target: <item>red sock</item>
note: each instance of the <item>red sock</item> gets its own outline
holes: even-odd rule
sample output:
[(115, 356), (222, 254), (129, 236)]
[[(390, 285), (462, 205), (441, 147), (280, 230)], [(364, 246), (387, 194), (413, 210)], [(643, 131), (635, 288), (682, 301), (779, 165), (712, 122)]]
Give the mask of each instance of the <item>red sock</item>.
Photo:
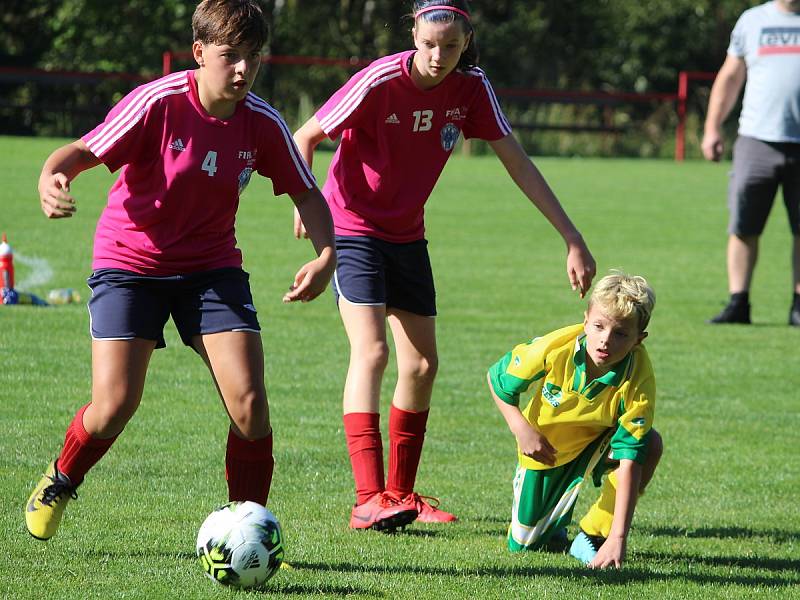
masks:
[(252, 501), (266, 506), (274, 468), (273, 450), (273, 438), (272, 433), (263, 438), (250, 441), (238, 437), (233, 431), (229, 430), (225, 462), (226, 466), (225, 472), (229, 493), (229, 501)]
[(83, 415), (90, 404), (86, 404), (78, 411), (67, 430), (63, 447), (57, 461), (58, 470), (68, 476), (72, 483), (76, 486), (82, 482), (86, 473), (98, 462), (116, 440), (118, 436), (106, 439), (94, 438), (86, 431), (83, 425)]
[(362, 504), (375, 494), (384, 491), (385, 487), (384, 481), (383, 452), (381, 434), (379, 426), (380, 415), (376, 413), (348, 413), (343, 416), (345, 433), (356, 490), (356, 504)]
[(413, 491), (418, 467), (421, 456), (429, 410), (418, 412), (405, 411), (392, 405), (390, 413), (389, 426), (390, 449), (389, 460), (389, 472), (387, 489), (402, 497)]

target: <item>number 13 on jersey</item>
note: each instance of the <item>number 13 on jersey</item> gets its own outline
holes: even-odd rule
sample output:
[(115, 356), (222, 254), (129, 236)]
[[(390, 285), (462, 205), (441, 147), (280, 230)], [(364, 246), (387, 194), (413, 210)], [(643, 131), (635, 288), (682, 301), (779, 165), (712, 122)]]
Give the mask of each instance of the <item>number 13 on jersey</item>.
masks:
[(414, 119), (413, 132), (422, 132), (430, 130), (432, 126), (433, 110), (423, 110), (421, 111), (414, 111), (412, 114)]

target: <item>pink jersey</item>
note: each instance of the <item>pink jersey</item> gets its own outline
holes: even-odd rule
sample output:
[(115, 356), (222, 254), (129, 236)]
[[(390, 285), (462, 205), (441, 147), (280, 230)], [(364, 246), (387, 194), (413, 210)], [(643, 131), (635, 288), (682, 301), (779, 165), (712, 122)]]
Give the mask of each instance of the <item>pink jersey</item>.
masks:
[(343, 137), (331, 164), (323, 191), (331, 209), (337, 234), (375, 237), (392, 242), (408, 242), (424, 237), (424, 206), (461, 133), (467, 138), (479, 138), (491, 141), (505, 137), (511, 130), (486, 75), (478, 68), (452, 72), (435, 88), (423, 91), (413, 83), (409, 71), (413, 50), (379, 59), (356, 74), (317, 111), (316, 117), (325, 133), (332, 139)]
[(276, 110), (252, 93), (237, 105), (234, 115), (225, 121), (209, 116), (200, 103), (193, 71), (185, 71), (172, 74), (137, 88), (115, 105), (103, 123), (81, 138), (91, 151), (113, 172), (121, 168), (119, 176), (109, 193), (107, 205), (98, 222), (95, 235), (93, 269), (116, 268), (152, 275), (168, 275), (242, 265), (241, 253), (236, 246), (234, 226), (240, 195), (248, 183), (253, 170), (271, 179), (275, 194), (296, 194), (312, 188), (317, 184), (295, 145), (289, 129)]

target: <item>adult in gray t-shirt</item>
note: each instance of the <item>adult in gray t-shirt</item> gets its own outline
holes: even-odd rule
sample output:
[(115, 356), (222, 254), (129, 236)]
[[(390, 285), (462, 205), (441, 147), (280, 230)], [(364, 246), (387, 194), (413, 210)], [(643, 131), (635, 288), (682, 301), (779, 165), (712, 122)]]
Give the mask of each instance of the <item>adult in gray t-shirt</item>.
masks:
[(779, 186), (782, 190), (793, 238), (793, 296), (789, 316), (789, 325), (800, 326), (800, 0), (774, 0), (744, 11), (735, 25), (725, 60), (712, 86), (705, 124), (701, 151), (708, 160), (719, 161), (723, 153), (722, 124), (734, 106), (746, 81), (737, 139), (733, 149), (733, 164), (728, 195), (730, 217), (728, 233), (727, 264), (730, 299), (725, 309), (708, 322), (713, 323), (750, 323), (749, 290), (758, 255), (758, 244)]

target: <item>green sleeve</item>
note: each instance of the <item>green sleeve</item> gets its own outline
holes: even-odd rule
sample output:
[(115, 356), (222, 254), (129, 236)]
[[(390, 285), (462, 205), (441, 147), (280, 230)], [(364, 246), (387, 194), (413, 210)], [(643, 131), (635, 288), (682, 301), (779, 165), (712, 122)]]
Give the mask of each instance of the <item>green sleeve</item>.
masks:
[[(489, 378), (493, 391), (502, 401), (514, 406), (519, 406), (520, 395), (529, 389), (532, 383), (544, 376), (544, 370), (542, 369), (535, 373), (531, 374), (525, 369), (520, 369), (520, 350), (524, 345), (520, 345), (506, 354), (489, 368)], [(513, 370), (517, 375), (508, 372)]]
[(648, 442), (648, 437), (653, 425), (655, 398), (655, 380), (651, 377), (634, 387), (623, 386), (620, 401), (620, 416), (617, 423), (617, 428), (611, 440), (611, 457), (616, 460), (629, 459), (641, 464), (645, 461)]

